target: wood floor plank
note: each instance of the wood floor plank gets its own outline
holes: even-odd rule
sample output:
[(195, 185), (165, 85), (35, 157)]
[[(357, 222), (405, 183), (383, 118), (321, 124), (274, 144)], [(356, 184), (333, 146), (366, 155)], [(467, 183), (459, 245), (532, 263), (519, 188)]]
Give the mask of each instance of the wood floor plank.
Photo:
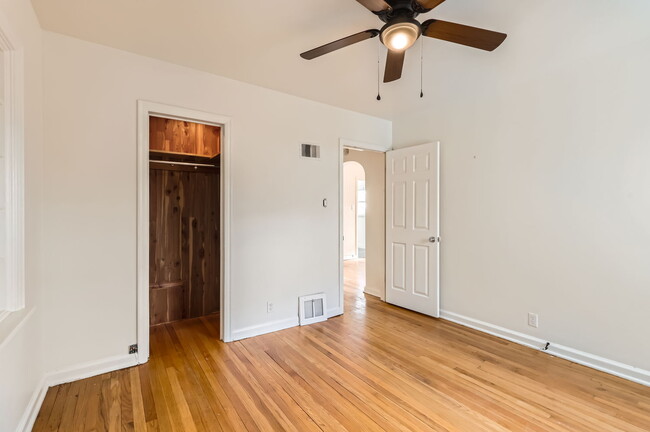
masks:
[(317, 370), (317, 374), (323, 377), (324, 381), (331, 387), (335, 388), (338, 393), (352, 402), (360, 409), (365, 410), (367, 415), (372, 416), (373, 420), (383, 428), (387, 430), (405, 431), (414, 430), (437, 430), (420, 421), (398, 405), (393, 404), (380, 393), (361, 385), (349, 385), (354, 383), (359, 384), (363, 382), (355, 374), (340, 366), (323, 353), (307, 344), (298, 345), (288, 342), (294, 349), (298, 349), (308, 354)]
[(47, 392), (38, 415), (33, 430), (46, 430), (47, 424), (49, 418), (52, 413), (52, 409), (57, 396), (59, 390), (62, 386), (55, 387), (49, 388)]
[(267, 395), (273, 403), (276, 417), (282, 420), (284, 430), (294, 430), (299, 432), (320, 431), (320, 430), (310, 417), (301, 409), (295, 409), (295, 402), (281, 386), (274, 386), (273, 381), (269, 381), (268, 376), (263, 370), (257, 367), (254, 358), (247, 356), (247, 352), (241, 343), (233, 344), (233, 352), (237, 357), (240, 370), (246, 370), (250, 379), (256, 383), (256, 391)]
[[(61, 419), (59, 424), (62, 425), (73, 424), (76, 408), (79, 403), (79, 396), (85, 386), (85, 381), (77, 381), (70, 384), (70, 389), (67, 395), (62, 414)], [(57, 430), (63, 431), (67, 429), (63, 428), (57, 428)]]
[(128, 372), (128, 378), (130, 386), (132, 407), (133, 431), (146, 431), (147, 429), (146, 416), (144, 407), (144, 403), (141, 390), (142, 382), (140, 378), (140, 368), (130, 368)]
[(207, 330), (202, 321), (198, 320), (181, 329), (176, 329), (184, 336), (180, 339), (183, 346), (189, 354), (186, 358), (187, 363), (196, 373), (200, 388), (194, 388), (193, 391), (200, 391), (204, 394), (204, 399), (209, 405), (219, 424), (214, 430), (219, 430), (218, 427), (225, 431), (245, 431), (247, 430), (239, 414), (234, 401), (229, 398), (221, 385), (224, 381), (220, 375), (214, 372), (210, 365), (209, 356), (202, 344), (197, 338), (198, 334)]
[(344, 426), (327, 410), (307, 391), (301, 387), (298, 383), (267, 354), (266, 349), (258, 345), (260, 338), (246, 340), (246, 346), (252, 348), (250, 352), (262, 365), (266, 369), (275, 375), (274, 384), (283, 388), (288, 395), (293, 399), (297, 406), (304, 410), (322, 431), (338, 431), (345, 430)]
[(171, 389), (171, 385), (166, 374), (166, 361), (168, 361), (168, 348), (164, 344), (164, 339), (162, 334), (165, 330), (165, 326), (157, 326), (152, 329), (152, 346), (158, 347), (155, 353), (150, 359), (151, 368), (154, 372), (150, 374), (153, 398), (155, 404), (156, 414), (156, 421), (154, 424), (159, 431), (166, 432), (180, 431), (182, 427), (177, 409)]
[[(458, 366), (447, 370), (451, 372), (444, 375), (440, 373), (446, 369), (443, 364), (436, 364), (437, 368), (424, 367), (423, 364), (427, 359), (424, 353), (414, 348), (406, 350), (401, 347), (384, 347), (383, 350), (372, 351), (372, 358), (381, 360), (380, 364), (393, 365), (390, 367), (397, 367), (408, 365), (409, 372), (402, 372), (406, 378), (417, 382), (433, 391), (444, 386), (444, 394), (453, 395), (455, 401), (466, 405), (481, 404), (490, 409), (491, 414), (495, 415), (502, 410), (501, 400), (497, 403), (484, 398), (480, 392), (472, 391), (464, 391), (460, 384)], [(515, 420), (518, 416), (510, 414), (508, 420)], [(526, 421), (527, 427), (531, 430), (535, 430), (530, 423)], [(344, 341), (331, 340), (338, 345)], [(353, 339), (351, 341), (352, 347), (358, 342)], [(350, 356), (354, 354), (354, 348), (351, 349)], [(505, 424), (506, 427), (514, 427), (514, 425)]]
[(107, 375), (107, 374), (90, 378), (88, 382), (88, 392), (86, 408), (83, 424), (84, 426), (83, 431), (86, 432), (105, 430), (103, 423), (100, 418), (101, 416), (101, 397), (102, 385)]
[(292, 351), (289, 346), (284, 346), (281, 351), (274, 349), (269, 349), (267, 353), (281, 368), (290, 375), (308, 392), (319, 401), (321, 406), (326, 409), (348, 430), (384, 431), (374, 420), (330, 386), (318, 374), (314, 374), (309, 368), (302, 367), (299, 355)]
[(311, 326), (293, 328), (229, 344), (219, 342), (219, 316), (215, 315), (156, 326), (151, 331), (151, 358), (149, 363), (48, 389), (33, 431), (147, 431), (164, 432), (251, 431), (336, 432), (342, 431), (457, 432), (650, 432), (650, 388), (581, 366), (450, 322), (435, 319), (380, 302), (378, 298), (363, 294), (363, 261), (345, 261), (345, 314)]
[(68, 430), (71, 432), (83, 432), (84, 428), (86, 409), (88, 403), (90, 391), (90, 386), (91, 379), (78, 381), (81, 385), (77, 401), (71, 421), (66, 420), (61, 423), (65, 426), (70, 425)]
[[(237, 368), (233, 361), (230, 347), (226, 346), (218, 346), (217, 349), (211, 348), (209, 354), (212, 360), (212, 364), (217, 368), (224, 377), (223, 383), (229, 394), (240, 406), (237, 411), (242, 418), (246, 417), (245, 423), (248, 430), (258, 430), (262, 431), (271, 430), (282, 430), (281, 425), (278, 421), (271, 413), (269, 408), (269, 404), (262, 395), (256, 393), (250, 383), (241, 373)], [(204, 340), (203, 344), (214, 344), (212, 339)]]
[(47, 422), (47, 429), (53, 431), (58, 430), (61, 422), (66, 405), (75, 403), (74, 398), (68, 398), (68, 394), (70, 390), (71, 384), (67, 383), (60, 386), (56, 399), (52, 407), (52, 410)]
[(177, 381), (177, 385), (172, 388), (180, 394), (176, 397), (181, 397), (185, 400), (197, 431), (219, 431), (223, 430), (216, 415), (209, 402), (209, 397), (206, 396), (200, 383), (201, 373), (200, 368), (197, 368), (190, 348), (183, 342), (183, 338), (179, 336), (180, 333), (176, 327), (181, 325), (179, 322), (170, 327), (170, 341), (176, 349), (177, 356), (174, 356), (173, 368)]
[(261, 430), (256, 420), (258, 412), (250, 395), (238, 385), (239, 381), (229, 370), (229, 363), (223, 358), (229, 348), (223, 344), (214, 345), (216, 335), (207, 331), (209, 327), (207, 322), (202, 321), (201, 326), (203, 330), (194, 332), (193, 337), (193, 342), (204, 358), (196, 358), (201, 362), (201, 367), (207, 376), (213, 377), (212, 382), (213, 388), (218, 394), (219, 399), (228, 410), (230, 421), (237, 426), (239, 430), (255, 431)]

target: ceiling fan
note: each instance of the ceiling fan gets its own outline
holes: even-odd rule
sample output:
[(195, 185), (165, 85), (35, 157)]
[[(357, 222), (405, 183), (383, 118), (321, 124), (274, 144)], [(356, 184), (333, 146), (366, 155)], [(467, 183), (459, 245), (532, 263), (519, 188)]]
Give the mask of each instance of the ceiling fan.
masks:
[(302, 58), (310, 60), (359, 42), (379, 36), (382, 43), (387, 47), (388, 51), (384, 75), (384, 84), (401, 78), (404, 61), (405, 53), (416, 41), (422, 35), (488, 51), (492, 51), (501, 45), (508, 35), (502, 33), (434, 19), (430, 19), (421, 23), (415, 19), (419, 14), (429, 12), (446, 0), (356, 0), (380, 18), (385, 24), (380, 30), (372, 29), (357, 33), (300, 54)]

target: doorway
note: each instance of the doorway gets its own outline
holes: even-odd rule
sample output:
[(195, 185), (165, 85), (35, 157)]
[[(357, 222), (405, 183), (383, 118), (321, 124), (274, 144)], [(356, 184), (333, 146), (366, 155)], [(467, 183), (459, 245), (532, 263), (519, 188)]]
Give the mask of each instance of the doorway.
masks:
[(219, 115), (146, 101), (138, 101), (138, 160), (137, 273), (137, 362), (141, 364), (148, 362), (150, 351), (150, 326), (199, 316), (209, 316), (225, 342), (231, 341), (230, 326), (230, 119)]
[(385, 286), (385, 156), (384, 152), (344, 146), (343, 150), (342, 201), (341, 207), (342, 215), (343, 250), (342, 254), (344, 286), (349, 293), (361, 297), (366, 294), (384, 298)]
[(219, 265), (220, 261), (219, 235), (220, 219), (219, 199), (220, 181), (221, 127), (162, 117), (149, 116), (149, 223), (149, 299), (151, 327), (181, 320), (201, 317), (219, 313), (220, 291)]
[[(343, 218), (344, 282), (349, 291), (357, 293), (363, 292), (366, 283), (366, 217), (365, 212), (366, 208), (365, 171), (363, 167), (359, 162), (350, 160), (343, 163)], [(346, 149), (348, 154), (350, 149)]]
[(344, 164), (343, 184), (344, 203), (343, 216), (344, 234), (343, 238), (344, 246), (344, 260), (361, 259), (365, 259), (365, 238), (366, 234), (365, 213), (365, 171), (362, 165), (355, 161), (346, 161)]

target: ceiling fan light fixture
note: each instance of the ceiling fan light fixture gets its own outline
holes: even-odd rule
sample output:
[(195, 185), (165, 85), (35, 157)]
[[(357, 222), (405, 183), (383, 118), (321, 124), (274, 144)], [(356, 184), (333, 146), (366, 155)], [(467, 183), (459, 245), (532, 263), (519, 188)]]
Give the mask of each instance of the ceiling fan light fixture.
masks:
[(421, 28), (419, 23), (413, 19), (399, 22), (387, 24), (381, 31), (380, 37), (383, 44), (391, 51), (401, 52), (410, 48), (417, 40), (421, 34)]
[[(446, 0), (356, 0), (361, 4), (376, 15), (384, 24), (380, 30), (373, 28), (345, 37), (307, 51), (300, 54), (303, 59), (310, 60), (372, 38), (379, 36), (381, 42), (387, 49), (383, 83), (389, 83), (401, 79), (405, 59), (405, 52), (412, 47), (421, 36), (445, 41), (487, 51), (493, 51), (503, 43), (507, 36), (503, 33), (435, 19), (429, 19), (421, 23), (416, 18), (422, 13), (430, 12)], [(380, 60), (378, 60), (378, 79), (380, 76)], [(378, 93), (377, 100), (382, 99)], [(422, 51), (420, 55), (422, 60)]]

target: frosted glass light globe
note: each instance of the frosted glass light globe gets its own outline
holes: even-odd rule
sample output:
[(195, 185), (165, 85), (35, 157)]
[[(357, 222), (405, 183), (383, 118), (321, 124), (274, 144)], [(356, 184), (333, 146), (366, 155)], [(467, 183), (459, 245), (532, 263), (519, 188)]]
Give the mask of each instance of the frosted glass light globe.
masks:
[(420, 26), (412, 22), (398, 22), (400, 23), (393, 24), (383, 29), (381, 35), (381, 41), (389, 50), (401, 52), (407, 50), (414, 44), (421, 34)]

